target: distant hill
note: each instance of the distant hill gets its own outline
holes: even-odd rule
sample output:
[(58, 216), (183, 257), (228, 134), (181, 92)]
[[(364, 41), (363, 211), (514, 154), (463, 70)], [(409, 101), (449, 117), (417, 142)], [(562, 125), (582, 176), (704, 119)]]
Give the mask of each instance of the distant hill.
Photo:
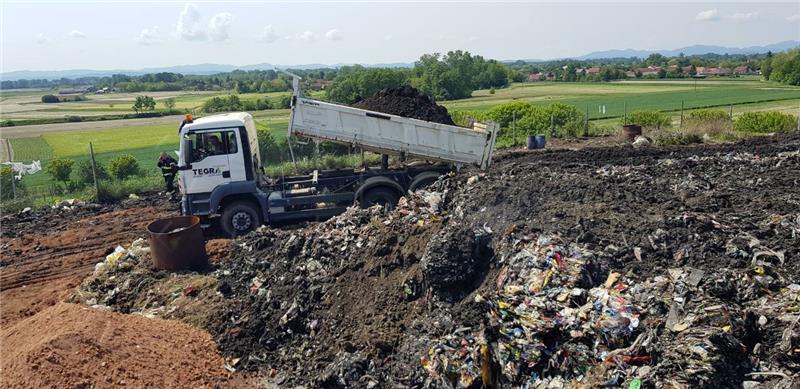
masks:
[[(99, 70), (85, 69), (30, 71), (13, 71), (0, 74), (0, 79), (6, 81), (13, 81), (23, 79), (46, 79), (51, 80), (63, 78), (100, 77), (109, 76), (116, 74), (124, 74), (132, 76), (154, 73), (165, 72), (178, 73), (186, 75), (208, 75), (239, 70), (247, 70), (294, 69), (303, 69), (337, 68), (354, 64), (339, 63), (335, 64), (311, 64), (289, 65), (275, 65), (267, 63), (262, 63), (242, 66), (206, 63), (202, 64), (147, 68), (133, 70), (129, 69)], [(386, 67), (393, 68), (412, 67), (414, 63), (379, 63), (377, 64), (365, 64), (366, 67)]]
[[(99, 77), (117, 74), (124, 74), (133, 76), (151, 73), (166, 72), (179, 73), (187, 75), (208, 75), (238, 70), (301, 69), (337, 68), (354, 64), (350, 63), (320, 64), (275, 65), (268, 63), (263, 63), (248, 65), (242, 65), (210, 64), (202, 64), (147, 68), (134, 70), (130, 69), (101, 70), (83, 69), (36, 71), (13, 71), (0, 74), (0, 80), (13, 81), (23, 79), (46, 79), (51, 80), (63, 78)], [(792, 40), (763, 46), (754, 46), (742, 48), (737, 48), (708, 45), (696, 45), (670, 50), (637, 50), (633, 49), (598, 51), (581, 56), (566, 59), (582, 59), (627, 58), (634, 57), (645, 58), (653, 53), (659, 53), (666, 56), (676, 56), (682, 53), (688, 56), (693, 55), (712, 54), (747, 54), (766, 53), (767, 51), (780, 52), (795, 48), (800, 46), (800, 41)], [(366, 67), (378, 67), (401, 68), (414, 67), (412, 62), (363, 64)], [(529, 62), (544, 62), (544, 60), (536, 60), (523, 60)], [(515, 61), (508, 60), (503, 62), (510, 63)]]
[(667, 56), (677, 56), (682, 52), (685, 56), (708, 54), (728, 54), (732, 55), (765, 53), (769, 51), (776, 52), (780, 52), (800, 47), (800, 41), (790, 40), (769, 45), (738, 48), (709, 45), (694, 45), (670, 50), (666, 49), (662, 50), (637, 50), (633, 49), (615, 50), (599, 51), (590, 53), (583, 56), (577, 57), (574, 59), (583, 59), (628, 58), (632, 57), (645, 58), (654, 53), (658, 53)]

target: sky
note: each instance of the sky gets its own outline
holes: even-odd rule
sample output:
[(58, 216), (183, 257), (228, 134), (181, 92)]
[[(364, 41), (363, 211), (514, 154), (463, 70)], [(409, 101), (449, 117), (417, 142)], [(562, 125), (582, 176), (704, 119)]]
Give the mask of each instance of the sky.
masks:
[(549, 59), (583, 55), (593, 51), (613, 49), (670, 49), (698, 44), (744, 47), (800, 39), (800, 2), (599, 2), (471, 2), (331, 1), (303, 2), (115, 1), (51, 2), (0, 0), (1, 71), (87, 69), (133, 69), (207, 63), (242, 65), (268, 63), (285, 65), (310, 64), (414, 62), (421, 54), (461, 49), (493, 59)]

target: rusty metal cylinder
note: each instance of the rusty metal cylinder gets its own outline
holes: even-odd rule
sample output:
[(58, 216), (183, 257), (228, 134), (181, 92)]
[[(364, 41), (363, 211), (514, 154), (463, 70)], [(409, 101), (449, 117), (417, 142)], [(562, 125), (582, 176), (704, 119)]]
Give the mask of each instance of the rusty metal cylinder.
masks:
[(205, 241), (198, 216), (178, 216), (154, 221), (147, 226), (149, 234), (149, 242), (154, 265), (157, 269), (174, 271), (181, 270), (201, 270), (208, 267), (208, 258), (205, 249)]
[(623, 133), (625, 137), (629, 142), (633, 142), (637, 136), (642, 135), (642, 126), (635, 124), (628, 125), (623, 125)]

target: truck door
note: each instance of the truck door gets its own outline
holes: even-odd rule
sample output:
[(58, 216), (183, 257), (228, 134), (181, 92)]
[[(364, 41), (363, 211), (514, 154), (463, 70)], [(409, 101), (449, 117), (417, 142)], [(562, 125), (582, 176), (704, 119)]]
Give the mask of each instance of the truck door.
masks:
[[(218, 186), (226, 184), (231, 182), (231, 164), (229, 157), (231, 151), (238, 152), (240, 148), (237, 142), (229, 146), (230, 133), (234, 133), (236, 128), (228, 129), (199, 130), (188, 133), (187, 137), (192, 141), (192, 156), (191, 169), (182, 172), (188, 176), (185, 181), (187, 194), (200, 193), (208, 193)], [(239, 138), (233, 135), (234, 142)]]
[(226, 135), (225, 141), (228, 152), (228, 160), (230, 168), (230, 182), (237, 182), (247, 180), (246, 170), (249, 166), (245, 163), (244, 152), (245, 149), (242, 146), (242, 142), (247, 141), (247, 139), (243, 139), (239, 136), (240, 132), (238, 128), (230, 131), (226, 131), (225, 135)]

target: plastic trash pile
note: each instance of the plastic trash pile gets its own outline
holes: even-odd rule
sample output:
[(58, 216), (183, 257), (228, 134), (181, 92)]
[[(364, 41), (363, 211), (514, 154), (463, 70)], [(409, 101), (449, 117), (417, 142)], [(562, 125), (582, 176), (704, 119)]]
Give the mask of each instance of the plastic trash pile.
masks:
[[(487, 328), (477, 332), (458, 331), (436, 343), (422, 359), (424, 368), (445, 386), (468, 387), (479, 378), (486, 382), (490, 365), (498, 366), (503, 382), (536, 386), (549, 385), (551, 381), (581, 380), (589, 367), (605, 360), (617, 350), (628, 346), (640, 331), (639, 308), (631, 303), (628, 281), (617, 273), (608, 273), (606, 278), (600, 280), (596, 260), (599, 254), (573, 245), (565, 245), (556, 238), (541, 236), (537, 240), (524, 244), (515, 254), (504, 260), (495, 282), (497, 293), (487, 298), (476, 295), (476, 301), (485, 303), (487, 309)], [(608, 384), (620, 384), (620, 380), (615, 378)], [(625, 355), (629, 360), (637, 355)]]

